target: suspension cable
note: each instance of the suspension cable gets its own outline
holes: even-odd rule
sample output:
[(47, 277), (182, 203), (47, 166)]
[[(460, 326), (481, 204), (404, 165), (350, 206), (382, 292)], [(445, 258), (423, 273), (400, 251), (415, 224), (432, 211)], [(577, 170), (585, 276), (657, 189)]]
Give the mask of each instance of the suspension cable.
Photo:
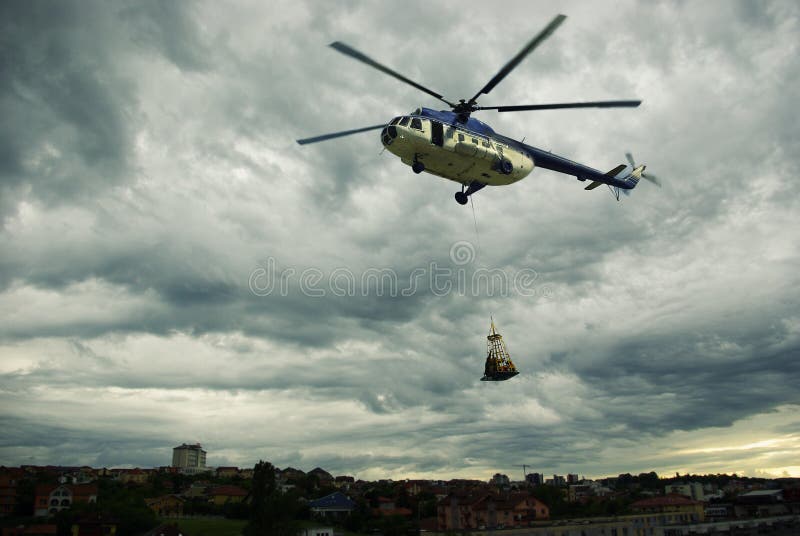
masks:
[(469, 197), (473, 215), (475, 232), (476, 234), (477, 247), (476, 248), (476, 261), (479, 256), (480, 244), (480, 237), (478, 229), (477, 221), (474, 204), (473, 195)]

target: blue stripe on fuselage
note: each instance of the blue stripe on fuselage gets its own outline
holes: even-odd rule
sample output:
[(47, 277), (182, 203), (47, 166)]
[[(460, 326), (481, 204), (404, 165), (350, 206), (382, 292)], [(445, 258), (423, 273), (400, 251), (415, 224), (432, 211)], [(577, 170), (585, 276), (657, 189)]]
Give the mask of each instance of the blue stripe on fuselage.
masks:
[(630, 181), (626, 178), (618, 178), (607, 175), (601, 171), (549, 152), (496, 133), (489, 125), (470, 116), (466, 122), (460, 122), (455, 112), (444, 110), (435, 110), (422, 107), (420, 116), (437, 120), (461, 130), (490, 138), (528, 155), (533, 161), (535, 166), (574, 176), (586, 180), (596, 181), (622, 189), (633, 189), (639, 180)]

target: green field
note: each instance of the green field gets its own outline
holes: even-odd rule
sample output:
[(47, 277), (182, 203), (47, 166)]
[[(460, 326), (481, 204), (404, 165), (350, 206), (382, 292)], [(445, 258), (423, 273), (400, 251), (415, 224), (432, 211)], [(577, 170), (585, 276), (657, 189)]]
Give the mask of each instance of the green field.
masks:
[(245, 520), (241, 520), (218, 518), (184, 518), (182, 519), (167, 519), (161, 520), (165, 523), (177, 523), (179, 527), (191, 536), (241, 536), (243, 527), (247, 524)]
[[(242, 530), (248, 521), (240, 520), (220, 518), (182, 518), (180, 519), (162, 519), (162, 523), (177, 523), (180, 529), (184, 531), (190, 536), (241, 536)], [(322, 526), (328, 526), (324, 522), (304, 521), (298, 521), (299, 528), (310, 528)], [(362, 536), (358, 533), (351, 532), (340, 528), (336, 528), (335, 533), (342, 536)]]

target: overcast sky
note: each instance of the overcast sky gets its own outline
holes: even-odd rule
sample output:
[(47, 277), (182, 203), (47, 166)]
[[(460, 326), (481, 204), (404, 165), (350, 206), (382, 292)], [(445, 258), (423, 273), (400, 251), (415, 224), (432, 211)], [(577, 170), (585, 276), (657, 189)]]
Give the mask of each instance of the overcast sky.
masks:
[[(362, 478), (488, 478), (497, 471), (521, 478), (521, 463), (531, 471), (599, 476), (650, 471), (800, 476), (800, 200), (800, 129), (796, 111), (800, 96), (800, 5), (796, 2), (511, 2), (499, 10), (488, 2), (289, 2), (1, 2), (0, 19), (0, 464), (74, 464), (153, 467), (171, 463), (171, 448), (184, 442), (202, 442), (210, 465), (251, 466), (260, 459), (308, 470), (316, 466)], [(475, 212), (454, 202), (455, 183), (412, 170), (382, 148), (377, 131), (301, 147), (294, 139), (381, 123), (421, 105), (438, 108), (441, 103), (326, 46), (339, 39), (453, 100), (470, 97), (560, 11), (567, 21), (479, 104), (486, 106), (608, 99), (643, 99), (640, 108), (475, 114), (500, 132), (605, 171), (623, 163), (628, 150), (664, 181), (662, 190), (645, 181), (619, 204), (604, 188), (588, 192), (574, 178), (541, 169), (515, 185), (485, 189), (474, 197)], [(507, 382), (480, 382), (492, 314), (521, 373)], [(471, 288), (474, 275), (487, 269), (509, 285)]]

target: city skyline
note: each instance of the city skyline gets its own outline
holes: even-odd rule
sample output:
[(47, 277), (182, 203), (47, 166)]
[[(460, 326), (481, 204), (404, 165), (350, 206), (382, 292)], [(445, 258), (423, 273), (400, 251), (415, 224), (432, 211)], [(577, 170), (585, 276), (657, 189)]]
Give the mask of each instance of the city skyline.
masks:
[[(589, 477), (641, 472), (800, 476), (800, 201), (793, 187), (800, 172), (800, 140), (794, 107), (800, 96), (800, 4), (791, 1), (682, 3), (510, 2), (501, 11), (486, 2), (322, 5), (304, 2), (197, 2), (5, 2), (0, 5), (0, 81), (0, 333), (0, 464), (166, 466), (176, 444), (200, 442), (211, 466), (251, 466), (261, 458), (284, 467), (322, 467), (363, 478), (489, 477), (519, 464)], [(340, 40), (451, 99), (473, 94), (559, 12), (566, 21), (479, 104), (483, 106), (641, 98), (639, 108), (475, 113), (496, 131), (605, 171), (624, 163), (626, 150), (664, 182), (660, 189), (645, 181), (619, 203), (603, 188), (585, 191), (586, 184), (539, 167), (517, 184), (483, 189), (474, 196), (474, 208), (454, 203), (455, 183), (424, 173), (418, 175), (383, 150), (377, 131), (300, 147), (295, 139), (387, 121), (438, 101), (327, 46)], [(481, 382), (492, 316), (520, 375), (503, 382)]]
[[(144, 465), (137, 465), (125, 462), (102, 467), (80, 464), (41, 463), (21, 464), (21, 466), (42, 467), (89, 467), (93, 469), (120, 470), (126, 471), (136, 469), (149, 470), (162, 470), (166, 468), (181, 469), (191, 469), (185, 474), (196, 475), (221, 469), (235, 468), (241, 471), (251, 469), (261, 461), (271, 463), (278, 471), (297, 470), (307, 474), (320, 468), (333, 476), (344, 476), (353, 477), (357, 480), (424, 480), (443, 481), (460, 479), (492, 482), (498, 477), (506, 477), (511, 484), (523, 482), (535, 475), (535, 483), (548, 483), (560, 479), (566, 484), (587, 480), (598, 480), (613, 479), (626, 474), (637, 476), (644, 474), (657, 473), (658, 479), (667, 480), (722, 475), (761, 479), (800, 478), (786, 474), (780, 475), (759, 474), (755, 475), (739, 474), (734, 471), (722, 471), (714, 473), (705, 473), (693, 471), (662, 473), (652, 470), (623, 471), (617, 474), (591, 475), (567, 471), (561, 473), (538, 469), (525, 463), (525, 478), (518, 478), (518, 473), (523, 471), (522, 464), (513, 465), (514, 470), (504, 471), (500, 468), (487, 478), (466, 476), (462, 474), (451, 477), (444, 476), (436, 477), (403, 477), (393, 478), (375, 477), (368, 479), (333, 469), (317, 466), (313, 468), (281, 464), (273, 460), (258, 460), (252, 464), (236, 465), (209, 465), (204, 463), (207, 450), (201, 443), (183, 443), (171, 449), (173, 453), (170, 464)], [(177, 454), (185, 449), (203, 453), (202, 457), (189, 460), (185, 454)], [(0, 464), (5, 467), (12, 466)]]

